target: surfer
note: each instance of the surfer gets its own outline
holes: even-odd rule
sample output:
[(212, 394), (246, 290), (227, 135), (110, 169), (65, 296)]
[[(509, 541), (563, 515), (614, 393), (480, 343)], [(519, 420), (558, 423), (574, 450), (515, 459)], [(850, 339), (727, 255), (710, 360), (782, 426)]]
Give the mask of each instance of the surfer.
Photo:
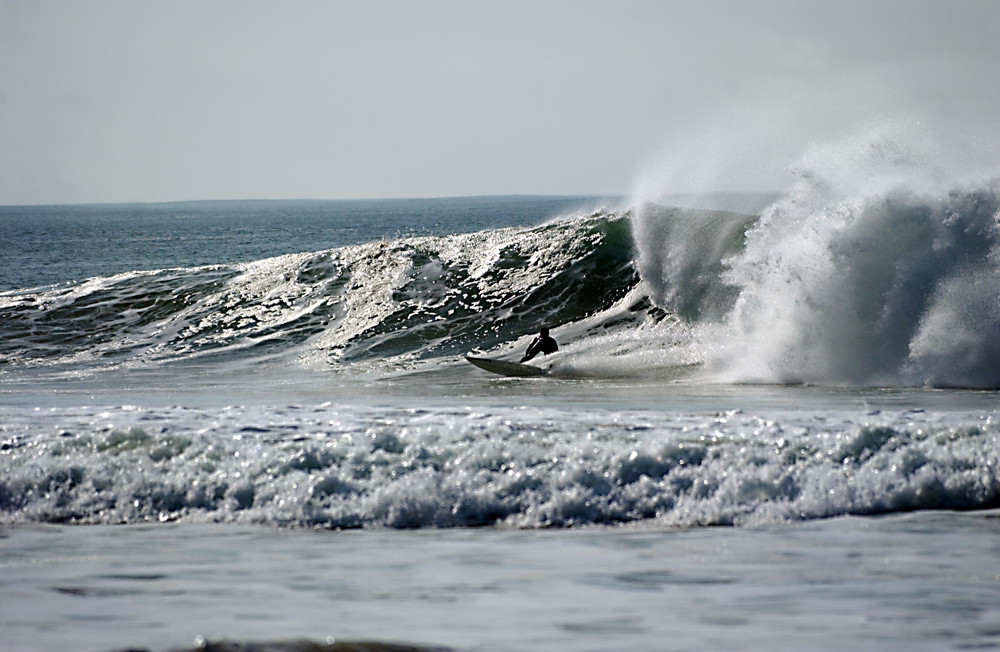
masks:
[(542, 327), (537, 337), (532, 341), (524, 355), (519, 362), (524, 363), (530, 360), (540, 353), (546, 355), (558, 351), (558, 343), (549, 335), (548, 327)]

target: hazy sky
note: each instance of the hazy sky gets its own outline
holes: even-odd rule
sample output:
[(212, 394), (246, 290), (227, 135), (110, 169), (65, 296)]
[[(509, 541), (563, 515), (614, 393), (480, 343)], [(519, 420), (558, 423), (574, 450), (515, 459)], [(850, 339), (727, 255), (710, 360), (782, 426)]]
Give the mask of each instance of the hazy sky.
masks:
[(883, 121), (909, 119), (996, 151), (1000, 120), (1000, 0), (966, 0), (688, 0), (587, 2), (583, 0), (339, 2), (0, 0), (0, 204), (247, 198), (349, 198), (516, 194), (626, 194), (644, 174), (672, 160), (661, 180), (664, 192), (721, 189), (781, 189), (788, 181), (790, 164), (811, 143), (833, 139)]

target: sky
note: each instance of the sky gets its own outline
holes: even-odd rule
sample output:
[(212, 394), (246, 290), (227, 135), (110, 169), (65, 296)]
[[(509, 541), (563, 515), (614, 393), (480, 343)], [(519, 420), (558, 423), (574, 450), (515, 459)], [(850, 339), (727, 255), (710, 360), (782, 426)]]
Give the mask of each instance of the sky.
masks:
[(625, 195), (644, 182), (664, 193), (782, 190), (796, 159), (818, 142), (834, 141), (887, 121), (910, 120), (969, 149), (969, 157), (989, 158), (1000, 147), (1000, 2), (993, 0), (514, 0), (326, 1), (196, 0), (0, 0), (0, 204), (179, 201), (201, 199), (329, 199), (527, 194)]

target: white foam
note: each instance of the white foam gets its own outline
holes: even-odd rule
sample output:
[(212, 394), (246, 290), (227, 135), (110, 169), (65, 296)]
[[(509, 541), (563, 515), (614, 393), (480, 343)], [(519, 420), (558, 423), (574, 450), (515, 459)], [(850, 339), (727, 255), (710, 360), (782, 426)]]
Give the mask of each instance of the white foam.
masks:
[(442, 408), (422, 410), (321, 406), (212, 409), (153, 408), (4, 410), (3, 453), (0, 458), (0, 521), (7, 523), (47, 521), (109, 523), (177, 520), (338, 527), (450, 527), (498, 523), (535, 527), (656, 520), (671, 525), (748, 524), (916, 509), (987, 507), (999, 499), (1000, 437), (997, 415), (949, 413), (885, 413), (858, 418), (851, 412), (773, 412), (767, 417), (735, 411), (710, 415), (573, 407), (524, 410), (510, 407)]
[[(884, 128), (858, 138), (810, 150), (796, 167), (798, 181), (746, 232), (744, 249), (727, 259), (720, 259), (717, 228), (698, 233), (693, 242), (688, 231), (672, 225), (689, 222), (680, 212), (665, 219), (638, 208), (635, 219), (640, 269), (655, 302), (694, 322), (708, 364), (725, 381), (870, 385), (937, 385), (1000, 388), (1000, 197), (996, 178), (970, 178), (967, 173), (942, 169), (934, 155), (944, 150), (905, 129)], [(702, 295), (724, 293), (728, 285), (738, 293), (724, 315), (703, 314), (698, 308)], [(711, 275), (712, 264), (724, 264), (725, 270)]]

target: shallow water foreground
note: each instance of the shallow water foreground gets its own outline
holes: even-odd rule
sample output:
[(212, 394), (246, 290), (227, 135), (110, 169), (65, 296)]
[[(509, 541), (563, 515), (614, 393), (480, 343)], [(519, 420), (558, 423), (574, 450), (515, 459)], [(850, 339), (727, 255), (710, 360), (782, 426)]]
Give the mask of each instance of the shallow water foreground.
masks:
[(137, 526), (19, 526), (0, 533), (0, 647), (4, 650), (175, 650), (215, 641), (374, 641), (479, 650), (844, 649), (933, 650), (1000, 646), (1000, 511), (973, 512), (927, 512), (879, 517), (848, 517), (760, 528), (647, 529), (598, 527), (567, 530), (460, 529), (407, 531), (322, 531), (225, 525), (162, 524)]

